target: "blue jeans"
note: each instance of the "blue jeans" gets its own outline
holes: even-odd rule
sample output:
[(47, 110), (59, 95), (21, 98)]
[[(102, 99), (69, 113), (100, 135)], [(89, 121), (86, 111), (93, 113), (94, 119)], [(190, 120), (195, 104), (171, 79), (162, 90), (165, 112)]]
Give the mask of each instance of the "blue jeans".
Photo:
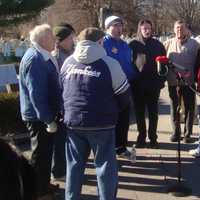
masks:
[(118, 180), (117, 169), (117, 165), (115, 149), (115, 129), (110, 129), (108, 130), (97, 130), (93, 131), (73, 130), (68, 130), (66, 145), (67, 172), (66, 185), (65, 196), (65, 200), (79, 200), (80, 198), (81, 191), (84, 175), (85, 165), (92, 149), (94, 156), (94, 165), (96, 169), (97, 180), (98, 184), (98, 192), (100, 200), (115, 200), (116, 198)]

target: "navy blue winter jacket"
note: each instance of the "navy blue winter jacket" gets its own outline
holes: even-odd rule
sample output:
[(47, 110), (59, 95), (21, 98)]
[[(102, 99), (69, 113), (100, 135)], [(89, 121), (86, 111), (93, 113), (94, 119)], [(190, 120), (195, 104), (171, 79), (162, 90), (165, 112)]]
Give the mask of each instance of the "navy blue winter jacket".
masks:
[(59, 84), (58, 75), (56, 68), (51, 59), (45, 60), (42, 54), (35, 48), (31, 46), (27, 51), (23, 57), (20, 64), (19, 75), (20, 97), (20, 104), (22, 119), (25, 121), (41, 121), (47, 123), (51, 123), (54, 119), (56, 114), (60, 111), (61, 105), (61, 92)]
[(64, 115), (64, 121), (67, 126), (76, 129), (98, 129), (114, 127), (118, 117), (119, 110), (127, 106), (129, 102), (129, 86), (128, 81), (118, 62), (106, 55), (105, 50), (101, 46), (94, 42), (85, 40), (86, 41), (79, 42), (73, 55), (66, 59), (61, 69), (61, 83), (63, 87)]

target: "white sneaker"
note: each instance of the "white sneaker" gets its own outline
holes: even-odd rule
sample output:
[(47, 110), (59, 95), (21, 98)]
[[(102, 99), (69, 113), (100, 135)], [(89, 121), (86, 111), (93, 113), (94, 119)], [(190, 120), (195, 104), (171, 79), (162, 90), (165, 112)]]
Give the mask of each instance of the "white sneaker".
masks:
[(197, 158), (200, 157), (200, 151), (199, 153), (198, 149), (192, 149), (194, 150), (190, 150), (189, 153), (190, 155)]
[(130, 152), (127, 148), (127, 150), (123, 152), (122, 153), (117, 155), (118, 158), (121, 158), (129, 160), (133, 163), (136, 163), (136, 156), (135, 152), (131, 151)]

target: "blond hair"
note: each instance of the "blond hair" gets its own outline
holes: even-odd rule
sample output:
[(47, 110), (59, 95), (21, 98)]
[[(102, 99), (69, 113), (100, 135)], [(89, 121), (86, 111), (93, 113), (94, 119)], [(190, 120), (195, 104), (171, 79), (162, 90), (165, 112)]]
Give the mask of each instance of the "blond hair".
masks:
[(80, 34), (78, 36), (78, 40), (80, 41), (85, 40), (89, 40), (95, 42), (96, 42), (102, 38), (104, 37), (105, 33), (101, 30), (99, 28), (93, 27), (89, 27), (87, 28), (86, 28), (80, 32)]

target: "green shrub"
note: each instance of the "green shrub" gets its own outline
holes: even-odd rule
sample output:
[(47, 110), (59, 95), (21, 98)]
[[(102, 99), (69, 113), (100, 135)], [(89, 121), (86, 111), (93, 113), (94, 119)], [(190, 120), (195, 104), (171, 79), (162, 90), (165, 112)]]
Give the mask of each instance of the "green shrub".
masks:
[(25, 127), (21, 119), (19, 101), (19, 96), (18, 92), (13, 92), (15, 93), (6, 94), (8, 93), (0, 93), (0, 135), (13, 134), (21, 133), (26, 131)]
[(12, 55), (8, 57), (4, 57), (1, 52), (0, 55), (0, 64), (7, 64), (20, 62), (20, 59), (16, 57), (16, 56), (12, 54)]

